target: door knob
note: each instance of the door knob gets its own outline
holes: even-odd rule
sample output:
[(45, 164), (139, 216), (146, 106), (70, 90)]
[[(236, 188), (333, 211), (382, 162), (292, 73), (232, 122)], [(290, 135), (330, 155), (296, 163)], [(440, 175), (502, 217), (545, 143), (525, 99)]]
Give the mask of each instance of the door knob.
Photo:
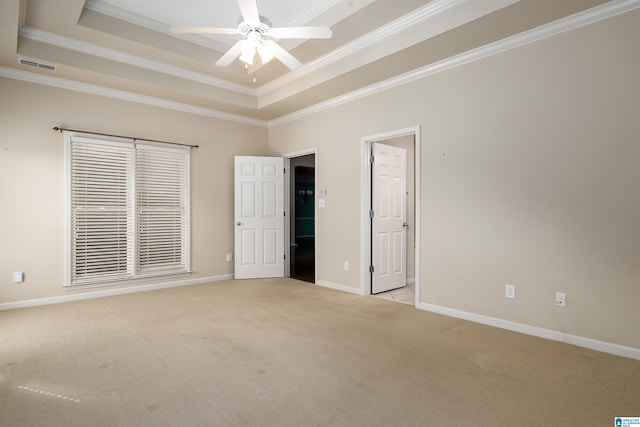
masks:
[(242, 224), (239, 220), (237, 223), (237, 226), (243, 225)]
[(403, 227), (408, 227), (408, 223), (404, 222), (403, 225)]

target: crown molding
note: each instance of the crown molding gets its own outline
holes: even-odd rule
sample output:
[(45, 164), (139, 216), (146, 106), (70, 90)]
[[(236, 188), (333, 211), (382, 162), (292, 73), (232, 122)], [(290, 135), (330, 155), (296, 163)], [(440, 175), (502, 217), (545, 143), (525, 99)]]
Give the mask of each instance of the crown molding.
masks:
[(197, 106), (171, 101), (164, 99), (134, 93), (75, 81), (38, 73), (30, 72), (12, 68), (0, 66), (0, 77), (4, 77), (13, 79), (86, 93), (168, 109), (229, 121), (260, 127), (267, 127), (268, 123), (266, 121)]
[(333, 62), (349, 55), (387, 37), (394, 32), (405, 28), (411, 21), (414, 25), (418, 20), (415, 16), (421, 16), (423, 20), (425, 15), (431, 16), (445, 9), (447, 5), (458, 3), (465, 0), (435, 0), (427, 5), (386, 25), (380, 27), (376, 30), (367, 34), (304, 65), (300, 69), (290, 72), (283, 76), (257, 88), (258, 97), (278, 89)]
[(129, 11), (112, 5), (101, 0), (87, 0), (83, 8), (108, 16), (167, 35), (171, 37), (178, 38), (200, 46), (220, 52), (224, 52), (232, 46), (232, 44), (226, 44), (210, 38), (195, 34), (173, 34), (168, 32), (170, 25)]
[(177, 77), (202, 83), (211, 86), (251, 96), (256, 96), (256, 90), (252, 87), (230, 82), (226, 80), (213, 77), (166, 64), (90, 43), (81, 41), (47, 31), (25, 26), (20, 29), (19, 34), (21, 36), (39, 42), (79, 52), (154, 71)]
[[(304, 65), (299, 69), (288, 73), (279, 78), (260, 86), (257, 90), (258, 97), (262, 97), (267, 94), (285, 87), (293, 82), (332, 64), (351, 56), (360, 51), (367, 51), (367, 61), (371, 60), (371, 51), (375, 44), (386, 41), (392, 36), (408, 33), (407, 40), (400, 46), (395, 46), (394, 50), (405, 48), (414, 43), (416, 37), (424, 39), (420, 34), (427, 34), (428, 39), (444, 31), (431, 34), (432, 28), (424, 23), (467, 2), (472, 7), (477, 8), (478, 14), (472, 18), (475, 19), (520, 1), (521, 0), (495, 0), (480, 2), (473, 0), (435, 0), (391, 22)], [(456, 27), (472, 19), (461, 12), (455, 19)], [(347, 72), (359, 65), (351, 60), (349, 69), (341, 72)], [(378, 55), (384, 55), (380, 51)]]
[(614, 0), (607, 3), (519, 34), (452, 57), (343, 95), (268, 121), (247, 117), (143, 95), (64, 79), (0, 66), (0, 76), (88, 93), (201, 115), (261, 127), (273, 127), (305, 117), (327, 109), (387, 90), (506, 51), (591, 24), (611, 17), (629, 12), (640, 7), (640, 0)]
[(439, 73), (491, 56), (572, 30), (609, 18), (631, 11), (640, 7), (640, 0), (614, 0), (604, 4), (533, 29), (460, 54), (394, 77), (386, 80), (305, 108), (269, 121), (269, 127), (273, 127), (365, 97)]
[(307, 24), (312, 20), (339, 4), (343, 0), (325, 0), (318, 2), (318, 4), (311, 8), (302, 15), (287, 24), (288, 27), (303, 26)]

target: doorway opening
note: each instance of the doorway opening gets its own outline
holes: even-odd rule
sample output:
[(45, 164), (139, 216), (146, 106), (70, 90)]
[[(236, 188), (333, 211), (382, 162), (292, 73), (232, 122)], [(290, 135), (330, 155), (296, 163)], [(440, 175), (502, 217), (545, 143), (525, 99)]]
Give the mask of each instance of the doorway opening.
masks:
[[(417, 305), (420, 300), (419, 246), (420, 214), (420, 127), (410, 128), (362, 138), (361, 150), (364, 159), (361, 178), (362, 195), (361, 200), (362, 211), (361, 222), (361, 257), (362, 267), (361, 292), (366, 295), (374, 294), (387, 299)], [(403, 175), (405, 183), (404, 191), (395, 193), (387, 191), (391, 181), (377, 181), (375, 176), (380, 174), (373, 165), (379, 160), (372, 156), (374, 148), (391, 147), (406, 152), (406, 170)], [(384, 215), (393, 216), (385, 213), (376, 198), (398, 199), (400, 194), (407, 198), (400, 203), (404, 213), (396, 219), (402, 218), (398, 223), (399, 229), (382, 229), (387, 226), (379, 222)], [(407, 275), (400, 275), (400, 283), (387, 285), (387, 281), (393, 273), (402, 271)], [(390, 203), (386, 205), (397, 212), (398, 208)]]
[(305, 154), (294, 157), (289, 157), (289, 210), (289, 237), (289, 277), (315, 284), (315, 237), (316, 163), (315, 152), (309, 154)]

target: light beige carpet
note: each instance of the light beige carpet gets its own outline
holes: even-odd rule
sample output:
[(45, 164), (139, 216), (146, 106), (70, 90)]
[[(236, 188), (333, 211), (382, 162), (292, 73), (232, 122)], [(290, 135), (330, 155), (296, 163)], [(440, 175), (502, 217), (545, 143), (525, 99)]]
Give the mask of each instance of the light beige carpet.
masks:
[(407, 305), (372, 297), (359, 297), (292, 280), (281, 280), (230, 281), (62, 304), (0, 312), (0, 425), (5, 426), (398, 426), (611, 426), (615, 416), (640, 416), (640, 362), (424, 312)]

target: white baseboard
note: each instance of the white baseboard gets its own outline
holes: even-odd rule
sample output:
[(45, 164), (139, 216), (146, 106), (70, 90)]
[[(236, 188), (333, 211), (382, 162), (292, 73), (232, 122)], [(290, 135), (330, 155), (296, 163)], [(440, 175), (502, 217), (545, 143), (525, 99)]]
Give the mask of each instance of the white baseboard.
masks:
[[(616, 355), (633, 359), (640, 360), (640, 349), (629, 347), (533, 326), (445, 307), (424, 303), (418, 303), (416, 307), (423, 310), (452, 317), (466, 320), (529, 335), (561, 342), (581, 347)], [(228, 275), (214, 276), (155, 284), (142, 285), (123, 288), (111, 289), (67, 295), (10, 302), (0, 304), (0, 311), (21, 308), (76, 301), (141, 292), (220, 281), (234, 279), (233, 273)], [(363, 295), (361, 289), (325, 281), (316, 281), (316, 285), (357, 295)]]
[(330, 282), (317, 280), (316, 285), (328, 288), (345, 292), (358, 295), (364, 295), (361, 289), (334, 283)]
[(418, 303), (417, 308), (427, 311), (491, 326), (529, 335), (561, 342), (576, 346), (633, 359), (640, 360), (640, 349), (620, 345), (601, 341), (553, 330), (546, 329), (524, 324), (477, 314), (431, 304), (423, 303)]
[(163, 283), (132, 286), (123, 288), (107, 289), (91, 292), (76, 293), (67, 295), (26, 300), (4, 303), (0, 304), (0, 311), (21, 308), (76, 301), (97, 298), (119, 295), (163, 289), (175, 287), (192, 285), (234, 279), (233, 273), (228, 275), (214, 276), (192, 279), (188, 279)]
[(415, 277), (413, 278), (407, 278), (406, 280), (406, 284), (416, 283), (414, 282), (416, 281)]

